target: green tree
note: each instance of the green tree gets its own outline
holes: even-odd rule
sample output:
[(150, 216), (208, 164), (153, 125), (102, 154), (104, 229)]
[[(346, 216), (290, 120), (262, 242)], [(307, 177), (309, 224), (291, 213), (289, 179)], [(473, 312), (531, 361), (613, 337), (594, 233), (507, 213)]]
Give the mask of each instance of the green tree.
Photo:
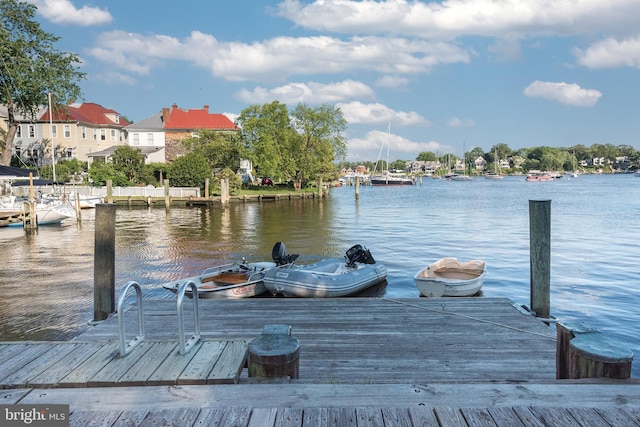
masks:
[(108, 179), (112, 180), (112, 184), (115, 186), (130, 186), (130, 181), (122, 172), (115, 170), (114, 166), (113, 164), (100, 161), (91, 163), (89, 171), (89, 176), (94, 185), (101, 186), (106, 185)]
[(206, 178), (212, 178), (212, 171), (206, 158), (201, 153), (189, 153), (175, 159), (168, 172), (168, 177), (172, 186), (181, 187), (197, 187), (203, 190)]
[(437, 157), (435, 153), (431, 152), (420, 152), (416, 158), (417, 161), (436, 161)]
[(111, 157), (111, 161), (115, 170), (125, 175), (131, 184), (138, 184), (138, 178), (141, 174), (145, 163), (145, 158), (139, 149), (126, 145), (115, 147)]
[(296, 172), (294, 182), (294, 186), (299, 189), (318, 174), (326, 175), (335, 172), (335, 166), (333, 162), (337, 159), (342, 159), (346, 156), (347, 144), (346, 139), (343, 134), (347, 127), (347, 123), (342, 114), (341, 110), (337, 107), (325, 104), (315, 108), (310, 107), (305, 104), (299, 104), (292, 114), (292, 120), (296, 135), (293, 152)]
[(80, 99), (81, 90), (77, 83), (85, 77), (85, 73), (78, 71), (80, 61), (77, 55), (59, 51), (54, 47), (59, 38), (42, 30), (39, 23), (34, 19), (36, 8), (33, 4), (16, 0), (0, 0), (0, 66), (2, 70), (0, 74), (0, 104), (4, 104), (8, 111), (7, 123), (8, 127), (5, 137), (2, 141), (0, 165), (9, 165), (11, 161), (13, 144), (18, 124), (15, 120), (17, 114), (34, 120), (39, 106), (48, 104), (48, 93), (55, 93), (56, 102), (66, 106), (71, 100)]
[(237, 126), (241, 129), (241, 138), (251, 160), (256, 174), (263, 176), (281, 177), (287, 180), (291, 178), (295, 172), (293, 154), (290, 149), (295, 132), (291, 125), (289, 114), (286, 105), (276, 101), (262, 106), (255, 105), (248, 107), (242, 111), (236, 122)]
[(208, 130), (200, 130), (196, 136), (185, 139), (183, 142), (188, 151), (200, 153), (208, 160), (209, 164), (212, 169), (221, 169), (228, 168), (234, 170), (238, 170), (240, 159), (246, 154), (241, 141), (240, 134), (236, 132), (219, 132)]
[(290, 114), (285, 105), (276, 101), (262, 106), (251, 106), (242, 111), (236, 122), (242, 130), (242, 139), (253, 163), (256, 174), (281, 178), (280, 181), (294, 181), (294, 186), (299, 189), (319, 174), (328, 176), (336, 173), (337, 168), (334, 162), (346, 155), (346, 139), (343, 134), (346, 128), (346, 122), (340, 109), (325, 104), (315, 108), (301, 104)]
[(395, 161), (390, 163), (390, 168), (391, 170), (395, 170), (404, 171), (406, 168), (406, 162), (407, 161), (398, 159), (398, 160)]

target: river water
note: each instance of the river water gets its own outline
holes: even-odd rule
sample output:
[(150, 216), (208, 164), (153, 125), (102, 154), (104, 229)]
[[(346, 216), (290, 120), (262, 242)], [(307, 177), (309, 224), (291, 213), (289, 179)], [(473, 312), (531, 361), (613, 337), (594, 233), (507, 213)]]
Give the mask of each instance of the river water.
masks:
[[(628, 345), (636, 354), (640, 354), (640, 316), (637, 309), (640, 299), (640, 179), (631, 175), (585, 176), (548, 182), (526, 182), (523, 177), (463, 182), (426, 179), (419, 185), (393, 188), (360, 186), (360, 198), (356, 200), (354, 187), (333, 188), (328, 198), (261, 202), (232, 203), (228, 208), (132, 208), (118, 207), (116, 217), (116, 291), (130, 279), (141, 283), (145, 297), (174, 297), (160, 286), (163, 282), (195, 275), (207, 267), (246, 257), (250, 261), (269, 260), (274, 242), (283, 241), (289, 253), (300, 253), (297, 263), (307, 263), (327, 257), (342, 256), (349, 247), (359, 243), (370, 249), (375, 259), (388, 267), (387, 285), (376, 292), (382, 298), (419, 297), (412, 276), (424, 266), (440, 258), (452, 256), (462, 260), (482, 259), (487, 261), (487, 273), (482, 295), (490, 297), (508, 297), (518, 304), (530, 305), (529, 200), (551, 200), (551, 313), (561, 321), (582, 322)], [(2, 260), (0, 275), (0, 340), (47, 340), (70, 339), (87, 328), (93, 314), (94, 211), (83, 211), (82, 223), (40, 228), (36, 235), (26, 237), (22, 229), (0, 228), (0, 252)], [(634, 363), (633, 377), (640, 377), (640, 363)]]

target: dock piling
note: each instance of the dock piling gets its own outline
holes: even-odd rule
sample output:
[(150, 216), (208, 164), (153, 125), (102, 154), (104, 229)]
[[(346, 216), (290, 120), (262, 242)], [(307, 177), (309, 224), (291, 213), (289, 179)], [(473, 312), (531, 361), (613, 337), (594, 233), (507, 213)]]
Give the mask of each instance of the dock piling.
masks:
[(115, 309), (115, 222), (116, 204), (97, 204), (95, 216), (94, 270), (94, 322), (105, 320)]
[(536, 317), (550, 319), (550, 222), (551, 200), (529, 200), (530, 230), (530, 301), (531, 310), (535, 313)]
[(632, 351), (613, 339), (607, 337), (598, 331), (578, 323), (574, 324), (567, 324), (557, 323), (556, 379), (608, 378), (615, 379), (630, 379), (633, 355)]
[(291, 325), (270, 324), (266, 324), (263, 329), (262, 335), (255, 339), (249, 344), (247, 365), (249, 377), (288, 377), (292, 379), (297, 379), (299, 375), (299, 340), (291, 336)]

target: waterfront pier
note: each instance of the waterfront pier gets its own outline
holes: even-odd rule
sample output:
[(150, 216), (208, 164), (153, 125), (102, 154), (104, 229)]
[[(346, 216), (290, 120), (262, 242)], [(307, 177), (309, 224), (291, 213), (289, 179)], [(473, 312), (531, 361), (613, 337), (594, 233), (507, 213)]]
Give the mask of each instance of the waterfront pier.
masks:
[[(510, 425), (637, 425), (640, 421), (640, 383), (633, 379), (556, 380), (556, 330), (506, 298), (371, 298), (303, 299), (266, 297), (235, 300), (200, 300), (199, 309), (201, 342), (185, 355), (178, 355), (176, 299), (144, 300), (145, 340), (124, 357), (117, 357), (118, 321), (115, 315), (92, 327), (69, 343), (4, 343), (0, 348), (2, 396), (5, 403), (38, 404), (70, 404), (71, 425), (153, 425), (257, 425), (261, 426), (350, 425), (357, 426), (416, 425)], [(299, 342), (299, 378), (250, 378), (245, 363), (247, 344), (261, 335), (266, 324), (291, 325), (291, 333)], [(214, 371), (229, 343), (234, 349), (228, 362), (237, 363), (237, 376), (223, 381), (180, 382), (187, 370)], [(135, 331), (137, 305), (129, 304), (122, 313), (131, 331)], [(191, 330), (191, 306), (184, 306), (185, 330)], [(41, 346), (37, 351), (15, 353), (15, 346)], [(84, 371), (83, 382), (68, 380)], [(73, 350), (63, 345), (84, 346), (84, 350)], [(101, 360), (104, 366), (89, 360)], [(18, 357), (21, 363), (10, 362)]]

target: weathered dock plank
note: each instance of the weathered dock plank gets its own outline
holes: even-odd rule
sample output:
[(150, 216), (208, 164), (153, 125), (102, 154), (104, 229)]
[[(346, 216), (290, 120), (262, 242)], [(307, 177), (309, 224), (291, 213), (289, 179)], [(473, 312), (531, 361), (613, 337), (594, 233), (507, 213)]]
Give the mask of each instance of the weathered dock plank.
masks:
[[(200, 300), (201, 335), (208, 339), (249, 341), (259, 336), (265, 323), (280, 323), (293, 326), (293, 333), (300, 343), (299, 365), (300, 371), (298, 382), (393, 383), (414, 381), (471, 380), (482, 381), (545, 380), (555, 378), (556, 332), (540, 321), (519, 311), (510, 300), (503, 298), (428, 299), (424, 298), (399, 299), (369, 298), (316, 299), (273, 298), (269, 297), (237, 300)], [(175, 340), (177, 336), (177, 319), (175, 301), (171, 299), (145, 301), (145, 319), (146, 335), (152, 339)], [(117, 339), (117, 319), (109, 319), (78, 337), (84, 341)], [(184, 308), (185, 328), (193, 328), (192, 307), (188, 303)]]
[(186, 385), (205, 384), (208, 376), (226, 346), (224, 342), (205, 342), (201, 344), (200, 352), (197, 353), (179, 376), (177, 381), (179, 385)]
[(118, 380), (120, 384), (125, 384), (129, 386), (138, 385), (147, 385), (149, 380), (165, 360), (167, 356), (177, 349), (177, 343), (173, 342), (154, 342), (147, 344), (150, 346), (148, 351), (141, 357), (137, 359), (134, 363), (129, 365), (130, 367)]
[(214, 366), (207, 378), (207, 384), (237, 383), (240, 374), (246, 363), (247, 357), (248, 341), (229, 341), (225, 347), (217, 362)]
[(38, 375), (30, 379), (28, 383), (28, 387), (45, 387), (53, 384), (57, 384), (65, 377), (70, 374), (73, 368), (83, 363), (100, 349), (101, 345), (97, 343), (77, 343), (72, 345), (72, 350), (62, 359)]
[(102, 347), (72, 370), (69, 374), (60, 380), (57, 385), (61, 387), (87, 387), (88, 382), (117, 354), (118, 348), (117, 344), (113, 343), (102, 344)]

